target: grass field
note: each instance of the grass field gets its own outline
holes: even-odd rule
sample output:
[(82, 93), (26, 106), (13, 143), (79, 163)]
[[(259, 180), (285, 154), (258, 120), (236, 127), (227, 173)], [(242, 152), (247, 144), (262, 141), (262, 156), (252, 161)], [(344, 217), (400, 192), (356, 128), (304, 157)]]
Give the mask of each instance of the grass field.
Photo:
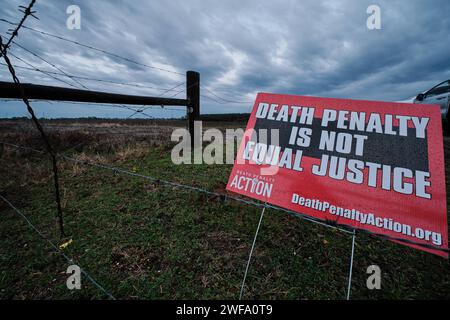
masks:
[[(63, 252), (72, 257), (114, 296), (121, 299), (237, 299), (248, 255), (260, 214), (260, 209), (230, 200), (224, 201), (195, 192), (166, 186), (139, 178), (132, 178), (99, 168), (88, 167), (68, 161), (60, 162), (63, 205), (66, 233), (73, 241)], [(245, 298), (252, 299), (345, 299), (351, 244), (351, 236), (269, 208), (263, 222), (248, 277)], [(98, 124), (68, 123), (60, 124), (44, 123), (58, 150), (78, 159), (87, 159), (116, 166), (142, 174), (223, 192), (231, 169), (231, 165), (189, 165), (175, 166), (171, 163), (169, 136), (173, 128), (184, 123), (149, 124), (103, 123)], [(450, 299), (450, 270), (448, 260), (400, 245), (364, 235), (357, 234), (352, 295), (352, 299)], [(67, 290), (66, 283), (68, 263), (45, 242), (13, 211), (0, 200), (0, 299), (102, 299), (107, 297), (83, 276), (81, 290)], [(25, 150), (18, 150), (5, 146), (0, 159), (0, 192), (30, 218), (34, 224), (56, 243), (61, 243), (56, 222), (51, 168), (48, 157)], [(1, 123), (0, 140), (41, 149), (43, 146), (38, 135), (26, 123), (10, 121)], [(368, 290), (366, 286), (366, 268), (374, 264), (380, 266), (382, 273), (382, 290)], [(445, 137), (446, 157), (450, 156), (449, 138)], [(446, 165), (448, 182), (450, 167)]]

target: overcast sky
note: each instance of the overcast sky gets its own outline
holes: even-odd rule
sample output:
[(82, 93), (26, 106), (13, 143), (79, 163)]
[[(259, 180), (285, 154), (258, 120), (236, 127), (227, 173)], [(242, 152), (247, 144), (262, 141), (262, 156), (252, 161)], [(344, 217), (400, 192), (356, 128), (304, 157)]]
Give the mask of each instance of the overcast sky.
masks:
[[(446, 0), (389, 0), (383, 1), (359, 0), (263, 1), (223, 0), (137, 1), (105, 0), (86, 1), (37, 0), (35, 7), (39, 21), (29, 17), (25, 25), (112, 52), (148, 65), (184, 74), (188, 69), (201, 72), (202, 94), (201, 113), (249, 112), (257, 92), (288, 93), (292, 94), (393, 101), (406, 99), (450, 77), (450, 1)], [(141, 66), (66, 42), (23, 29), (16, 42), (54, 64), (67, 73), (74, 75), (114, 81), (137, 83), (143, 86), (170, 89), (186, 80), (184, 76)], [(128, 110), (101, 106), (88, 106), (35, 102), (34, 106), (39, 116), (54, 117), (90, 116), (127, 117), (133, 113)], [(164, 91), (160, 89), (128, 87), (83, 80), (82, 84), (91, 89), (121, 93), (160, 96)], [(15, 22), (21, 18), (17, 5), (28, 5), (28, 0), (1, 0), (0, 17)], [(22, 82), (68, 86), (48, 76), (23, 69), (16, 69)], [(73, 3), (81, 8), (81, 30), (69, 30), (66, 26), (66, 8)], [(381, 9), (381, 30), (369, 30), (366, 25), (367, 7), (376, 3)], [(10, 52), (41, 69), (60, 72), (13, 44)], [(15, 102), (0, 102), (0, 117), (27, 115), (23, 104)], [(171, 110), (161, 111), (154, 109), (146, 112), (155, 116), (180, 116), (185, 113)], [(0, 65), (0, 81), (12, 81), (5, 66)], [(3, 37), (10, 26), (0, 21), (0, 32)], [(26, 66), (23, 62), (11, 57), (16, 66)], [(79, 84), (61, 76), (56, 76), (79, 87)], [(168, 91), (163, 96), (175, 95), (178, 91)], [(243, 101), (240, 103), (229, 103), (224, 100)], [(176, 96), (185, 97), (184, 91)]]

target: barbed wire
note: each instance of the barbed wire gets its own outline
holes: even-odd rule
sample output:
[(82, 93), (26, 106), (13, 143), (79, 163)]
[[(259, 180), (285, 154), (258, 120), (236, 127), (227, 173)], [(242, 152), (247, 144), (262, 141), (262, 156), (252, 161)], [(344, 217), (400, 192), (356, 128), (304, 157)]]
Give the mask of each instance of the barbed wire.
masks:
[[(220, 101), (214, 98), (204, 94), (199, 95), (203, 98), (205, 98), (215, 102), (219, 104), (224, 105), (230, 104), (230, 102), (228, 102)], [(233, 102), (236, 103), (238, 102)]]
[[(39, 72), (44, 74), (57, 81), (65, 84), (71, 86), (69, 87), (78, 88), (73, 84), (57, 77), (44, 71), (40, 70), (30, 63), (19, 57), (11, 52), (8, 52), (9, 55), (12, 56), (23, 63), (24, 63), (33, 68), (36, 68), (36, 70), (39, 70)], [(1, 38), (1, 34), (0, 36)]]
[[(23, 25), (21, 26), (24, 28), (43, 35), (48, 36), (64, 41), (83, 47), (99, 52), (103, 53), (116, 58), (144, 67), (173, 74), (184, 76), (184, 74), (179, 72), (149, 65), (144, 63), (139, 62), (133, 59), (128, 58), (106, 50), (97, 48), (93, 46), (81, 43), (77, 41), (73, 40), (57, 35), (53, 34), (37, 29)], [(11, 25), (16, 25), (16, 23), (10, 21), (5, 19), (0, 19), (0, 21), (7, 23)]]
[(57, 70), (62, 73), (62, 74), (75, 82), (83, 88), (87, 90), (89, 90), (89, 88), (75, 78), (72, 77), (64, 71), (64, 70), (57, 66), (53, 63), (45, 59), (39, 55), (32, 51), (28, 49), (14, 41), (12, 43), (16, 46), (29, 53), (33, 56), (39, 59)]
[[(80, 85), (82, 89), (89, 90), (90, 90), (90, 88), (83, 84), (81, 82), (71, 78), (70, 75), (65, 72), (60, 68), (59, 67), (43, 58), (39, 55), (29, 50), (24, 47), (19, 45), (15, 42), (13, 42), (13, 43), (34, 56), (43, 61), (62, 73), (63, 73), (64, 76), (68, 77), (73, 80)], [(135, 108), (123, 105), (122, 106), (126, 109), (128, 109), (134, 112), (134, 113), (127, 118), (128, 119), (132, 117), (136, 114), (142, 114), (148, 118), (150, 119), (154, 119), (154, 117), (147, 114), (142, 111), (144, 111), (142, 107)], [(70, 85), (75, 88), (79, 89), (77, 86), (69, 84), (69, 83), (62, 80), (56, 77), (51, 76), (54, 78), (64, 82)], [(27, 63), (25, 60), (19, 58), (21, 62)], [(29, 63), (28, 64), (32, 66), (33, 65)], [(19, 57), (14, 56), (17, 58)], [(36, 70), (38, 70), (37, 67)]]
[[(66, 101), (53, 100), (37, 99), (29, 99), (30, 102), (37, 103), (44, 103), (53, 104), (57, 102), (68, 104), (85, 105), (93, 106), (106, 107), (117, 108), (134, 111), (136, 110), (131, 107), (114, 104), (91, 103), (86, 102)], [(12, 102), (21, 101), (21, 99), (16, 99), (12, 98), (10, 99), (4, 99), (0, 100), (0, 101), (5, 102)]]
[[(82, 80), (98, 82), (112, 84), (116, 85), (133, 87), (147, 89), (162, 91), (162, 95), (167, 92), (172, 91), (177, 91), (171, 88), (164, 88), (146, 85), (144, 85), (137, 83), (127, 83), (118, 81), (102, 79), (95, 78), (70, 74), (66, 74), (59, 72), (44, 70), (40, 68), (36, 67), (29, 67), (14, 65), (13, 63), (13, 67), (17, 69), (22, 69), (37, 72), (62, 76), (66, 76), (70, 78), (78, 79)], [(174, 88), (178, 87), (186, 83), (184, 82), (177, 84)], [(6, 64), (0, 62), (0, 65), (7, 66)]]
[(169, 98), (173, 98), (180, 94), (181, 93), (185, 91), (186, 91), (187, 94), (187, 90), (193, 87), (198, 85), (199, 83), (200, 82), (195, 82), (191, 84), (185, 89), (183, 89), (170, 96)]
[[(64, 159), (81, 164), (104, 169), (111, 171), (114, 173), (119, 173), (130, 176), (142, 178), (151, 181), (155, 183), (202, 193), (225, 201), (228, 199), (248, 205), (260, 208), (265, 207), (286, 213), (292, 216), (308, 221), (349, 234), (353, 234), (355, 230), (373, 237), (379, 237), (387, 240), (400, 242), (438, 251), (449, 253), (449, 249), (403, 238), (395, 237), (370, 231), (368, 230), (339, 223), (335, 220), (324, 220), (306, 215), (301, 213), (266, 203), (257, 202), (234, 196), (227, 194), (220, 193), (208, 190), (203, 188), (180, 183), (158, 178), (133, 172), (120, 168), (109, 165), (102, 164), (87, 160), (81, 160), (66, 156), (60, 156)], [(0, 144), (2, 144), (13, 147), (32, 151), (43, 154), (43, 151), (28, 147), (24, 147), (16, 144), (0, 141)]]
[(233, 103), (240, 104), (253, 103), (253, 101), (242, 101), (227, 99), (222, 97), (215, 93), (211, 90), (209, 89), (205, 86), (201, 86), (201, 88), (205, 89), (208, 92), (217, 98), (223, 101), (223, 103)]
[(35, 226), (28, 217), (24, 214), (6, 198), (0, 194), (0, 198), (12, 209), (25, 220), (31, 229), (33, 230), (45, 241), (58, 253), (70, 264), (74, 264), (78, 266), (80, 270), (93, 285), (95, 286), (108, 296), (110, 299), (115, 300), (115, 297), (107, 290), (96, 280), (83, 268), (81, 267), (79, 263), (72, 258), (67, 255)]
[(132, 114), (125, 119), (126, 120), (133, 118), (134, 116), (138, 114), (142, 114), (148, 118), (151, 119), (155, 119), (155, 117), (151, 116), (146, 113), (145, 113), (143, 109), (139, 109), (137, 110)]
[[(221, 99), (225, 101), (220, 101), (216, 99), (211, 97), (204, 94), (200, 94), (201, 97), (209, 99), (219, 104), (223, 104), (221, 105), (232, 103), (236, 103), (240, 104), (245, 103), (253, 103), (250, 101), (239, 101), (227, 100), (222, 98)], [(198, 85), (198, 82), (191, 84), (188, 88), (180, 90), (171, 96), (169, 97), (172, 98), (176, 96), (185, 91), (193, 86)], [(215, 94), (210, 90), (202, 86), (199, 86), (204, 89), (205, 89), (209, 92), (215, 96), (220, 98), (217, 94)]]
[[(37, 103), (43, 103), (54, 104), (55, 101), (57, 102), (70, 104), (85, 105), (100, 107), (118, 108), (124, 110), (136, 112), (138, 110), (140, 110), (140, 106), (139, 108), (126, 106), (124, 105), (109, 104), (91, 103), (77, 102), (69, 101), (46, 100), (40, 99), (37, 100), (29, 99), (30, 102)], [(10, 102), (19, 101), (19, 99), (5, 99), (1, 102)]]
[[(23, 25), (23, 28), (36, 32), (42, 35), (48, 36), (64, 41), (80, 46), (106, 54), (129, 62), (149, 68), (155, 69), (161, 71), (172, 73), (179, 75), (185, 75), (182, 73), (158, 67), (156, 67), (141, 63), (129, 58), (110, 52), (106, 50), (97, 48), (90, 45), (84, 44), (77, 41), (73, 40), (57, 35), (53, 34), (37, 29)], [(227, 103), (240, 104), (253, 103), (253, 101), (242, 101), (225, 98), (214, 92), (210, 89), (204, 86), (201, 87), (220, 100), (222, 101), (217, 103), (225, 104)], [(7, 23), (11, 25), (15, 25), (15, 23), (10, 21), (6, 19), (0, 19), (0, 21)], [(173, 96), (175, 96), (184, 91), (180, 91)]]
[[(99, 106), (108, 107), (118, 107), (130, 110), (132, 111), (136, 111), (136, 109), (135, 108), (124, 105), (110, 104), (99, 103), (81, 102), (73, 101), (45, 100), (40, 100), (38, 101), (47, 102), (56, 101), (62, 103), (81, 105)], [(184, 109), (174, 108), (163, 106), (141, 106), (138, 108), (143, 108), (144, 111), (148, 109), (151, 109), (165, 111), (169, 110), (174, 111), (180, 111), (185, 112), (185, 110)]]
[[(4, 50), (8, 50), (9, 47), (14, 38), (18, 36), (19, 30), (25, 25), (23, 25), (26, 19), (30, 16), (34, 17), (35, 19), (39, 19), (33, 14), (37, 11), (32, 11), (32, 7), (33, 7), (36, 1), (37, 0), (31, 0), (28, 6), (28, 7), (23, 6), (19, 5), (19, 11), (23, 13), (22, 19), (21, 19), (19, 23), (10, 23), (16, 26), (15, 29), (11, 29), (8, 31), (11, 31), (11, 36), (4, 46)], [(0, 52), (0, 58), (3, 54), (3, 52)]]
[(65, 236), (64, 231), (63, 218), (60, 195), (59, 176), (58, 174), (57, 157), (42, 126), (36, 116), (26, 95), (23, 87), (7, 54), (9, 46), (15, 36), (17, 36), (19, 31), (27, 17), (33, 14), (32, 8), (36, 0), (31, 0), (27, 8), (23, 7), (23, 11), (24, 15), (8, 41), (4, 46), (2, 37), (0, 34), (0, 47), (1, 55), (8, 66), (9, 71), (20, 93), (22, 99), (27, 108), (28, 111), (46, 146), (48, 154), (49, 154), (51, 159), (53, 172), (55, 193), (55, 198), (57, 206), (57, 212), (61, 238)]
[(186, 112), (186, 110), (185, 109), (181, 109), (177, 108), (167, 107), (163, 105), (159, 106), (160, 107), (156, 106), (148, 106), (144, 108), (146, 109), (150, 109), (166, 111), (166, 110), (177, 111)]
[[(145, 106), (143, 105), (138, 107), (134, 107), (125, 105), (112, 104), (98, 103), (84, 102), (70, 101), (56, 100), (34, 99), (29, 99), (30, 102), (37, 103), (44, 103), (53, 104), (57, 102), (67, 104), (82, 105), (100, 107), (107, 107), (118, 108), (135, 112), (140, 109), (144, 111), (149, 109), (153, 110), (164, 111), (174, 111), (181, 112), (185, 113), (187, 111), (184, 109), (172, 107), (160, 106)], [(0, 102), (5, 102), (5, 103), (21, 101), (21, 99), (8, 98), (10, 99), (0, 99)]]
[(167, 93), (171, 91), (175, 91), (175, 89), (179, 87), (184, 84), (185, 84), (185, 82), (181, 82), (183, 83), (180, 83), (171, 88), (168, 89), (161, 93), (161, 97), (162, 96)]
[[(30, 66), (35, 71), (43, 73), (53, 78), (58, 81), (65, 83), (74, 88), (79, 89), (77, 86), (59, 78), (52, 75), (36, 67), (32, 64), (17, 56), (13, 54), (10, 54), (14, 57), (20, 61)], [(144, 112), (149, 107), (131, 107), (122, 105), (123, 108), (135, 112), (126, 119), (129, 119), (138, 113), (145, 116), (150, 119), (156, 118)], [(68, 76), (66, 77), (72, 78), (72, 76), (66, 73), (55, 65), (49, 62), (38, 55), (30, 51), (33, 55), (37, 57), (61, 72), (63, 76)], [(178, 83), (175, 87), (164, 90), (164, 93), (172, 91), (186, 82)], [(78, 81), (75, 82), (79, 83), (83, 89), (90, 90), (89, 88)], [(22, 47), (22, 49), (27, 50), (26, 48)], [(179, 109), (172, 109), (175, 110)]]

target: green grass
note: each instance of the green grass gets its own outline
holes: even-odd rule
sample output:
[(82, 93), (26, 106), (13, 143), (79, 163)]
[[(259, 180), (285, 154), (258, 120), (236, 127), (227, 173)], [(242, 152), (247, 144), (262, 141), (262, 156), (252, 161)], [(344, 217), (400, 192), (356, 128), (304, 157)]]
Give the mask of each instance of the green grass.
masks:
[[(235, 299), (239, 297), (239, 291), (248, 255), (260, 214), (260, 209), (230, 200), (224, 202), (199, 193), (153, 183), (148, 180), (121, 175), (103, 169), (89, 167), (79, 171), (73, 170), (73, 163), (68, 162), (61, 165), (62, 189), (66, 232), (74, 242), (63, 251), (73, 258), (118, 299)], [(247, 280), (245, 299), (345, 299), (351, 244), (351, 235), (311, 223), (275, 210), (266, 210)], [(450, 297), (450, 274), (448, 260), (400, 245), (357, 234), (352, 295), (352, 299), (429, 299)], [(89, 282), (86, 277), (82, 277), (82, 290), (69, 291), (65, 286), (67, 262), (57, 254), (15, 213), (5, 203), (0, 203), (0, 298), (69, 299), (102, 299), (107, 297)], [(48, 161), (40, 156), (8, 153), (1, 158), (1, 190), (3, 195), (25, 213), (36, 226), (55, 242), (60, 243), (56, 221), (51, 174)], [(147, 148), (142, 156), (115, 160), (114, 165), (144, 174), (214, 190), (223, 190), (231, 169), (230, 165), (172, 165), (168, 148)], [(366, 268), (373, 264), (380, 266), (382, 273), (382, 290), (368, 290), (366, 286)], [(103, 154), (111, 164), (115, 154)]]

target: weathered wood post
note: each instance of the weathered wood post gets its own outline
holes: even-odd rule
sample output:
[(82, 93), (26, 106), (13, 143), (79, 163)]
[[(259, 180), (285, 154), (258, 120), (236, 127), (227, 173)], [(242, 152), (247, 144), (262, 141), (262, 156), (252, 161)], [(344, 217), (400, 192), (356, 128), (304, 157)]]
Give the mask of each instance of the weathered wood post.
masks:
[(194, 122), (199, 119), (200, 115), (200, 73), (193, 71), (187, 71), (186, 76), (187, 80), (186, 81), (186, 88), (188, 104), (187, 105), (187, 123), (188, 129), (191, 139), (191, 149), (193, 153), (194, 147), (194, 142), (196, 137), (194, 135)]

